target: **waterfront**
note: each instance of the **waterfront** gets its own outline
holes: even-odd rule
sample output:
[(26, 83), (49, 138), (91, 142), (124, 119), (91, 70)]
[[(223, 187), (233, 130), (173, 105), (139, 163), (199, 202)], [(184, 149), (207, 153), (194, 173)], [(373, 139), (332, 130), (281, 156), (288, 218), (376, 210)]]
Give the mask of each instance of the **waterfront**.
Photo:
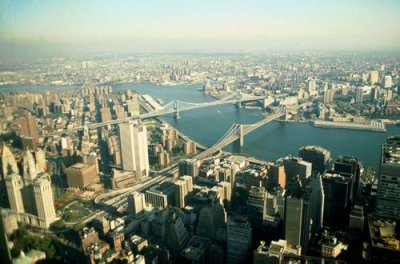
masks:
[[(388, 125), (386, 133), (342, 129), (324, 128), (317, 128), (308, 123), (296, 123), (272, 122), (245, 136), (244, 145), (240, 152), (262, 159), (272, 161), (287, 155), (297, 155), (300, 147), (306, 145), (319, 145), (331, 151), (333, 157), (340, 155), (354, 155), (363, 161), (365, 165), (378, 168), (379, 164), (381, 145), (389, 135), (400, 135), (400, 125)], [(164, 119), (190, 137), (204, 145), (211, 146), (226, 132), (233, 123), (242, 123), (247, 124), (256, 122), (264, 118), (258, 109), (237, 109), (232, 105), (223, 105), (214, 107), (185, 112), (181, 112), (181, 119), (175, 120), (171, 114)], [(136, 84), (132, 85), (120, 85), (115, 89), (124, 89), (131, 88), (141, 93), (145, 93), (168, 102), (174, 99), (196, 102), (205, 102), (213, 100), (210, 96), (206, 96), (198, 89), (202, 85), (182, 85), (171, 87), (167, 87), (148, 84)], [(232, 152), (232, 145), (225, 149)]]
[[(260, 159), (273, 161), (287, 155), (297, 155), (299, 147), (306, 145), (319, 145), (331, 151), (333, 157), (340, 155), (353, 155), (359, 158), (367, 165), (378, 167), (381, 145), (389, 135), (400, 135), (400, 126), (388, 125), (386, 133), (371, 132), (363, 131), (314, 127), (308, 123), (295, 123), (273, 122), (258, 129), (245, 137), (242, 152)], [(190, 137), (204, 145), (210, 146), (218, 140), (233, 123), (254, 123), (264, 118), (258, 109), (237, 109), (232, 105), (223, 105), (207, 108), (194, 110), (181, 113), (181, 120), (175, 121), (172, 115), (165, 116), (165, 120)], [(174, 99), (192, 102), (207, 102), (215, 99), (205, 95), (197, 89), (202, 86), (201, 84), (191, 85), (162, 86), (146, 83), (141, 84), (117, 84), (114, 90), (132, 89), (142, 94), (148, 94), (155, 98), (161, 99), (166, 103)], [(38, 92), (44, 89), (49, 89), (49, 86), (6, 86), (0, 88), (0, 92), (33, 91)], [(225, 149), (232, 151), (231, 145)]]

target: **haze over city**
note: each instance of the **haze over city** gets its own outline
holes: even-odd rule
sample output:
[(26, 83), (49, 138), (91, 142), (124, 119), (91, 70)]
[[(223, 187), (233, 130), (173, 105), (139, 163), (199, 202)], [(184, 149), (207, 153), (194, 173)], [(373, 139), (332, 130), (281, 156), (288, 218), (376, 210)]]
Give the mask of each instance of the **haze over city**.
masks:
[(63, 53), (90, 52), (245, 52), (276, 50), (308, 50), (312, 49), (331, 50), (360, 50), (398, 49), (400, 45), (400, 19), (398, 15), (400, 8), (400, 1), (320, 1), (316, 0), (308, 1), (225, 1), (116, 1), (20, 1), (2, 0), (0, 7), (0, 43), (2, 56), (34, 53), (43, 54), (54, 52)]

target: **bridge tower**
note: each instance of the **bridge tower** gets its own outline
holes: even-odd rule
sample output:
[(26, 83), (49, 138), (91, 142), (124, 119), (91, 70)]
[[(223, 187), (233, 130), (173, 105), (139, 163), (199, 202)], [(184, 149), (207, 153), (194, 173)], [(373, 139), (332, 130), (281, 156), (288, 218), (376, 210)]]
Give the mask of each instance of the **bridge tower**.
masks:
[(290, 116), (290, 111), (286, 105), (283, 106), (285, 115), (284, 114), (285, 121), (289, 120)]
[[(237, 91), (236, 95), (236, 99), (239, 100), (242, 98), (242, 96), (240, 92), (241, 91)], [(238, 101), (236, 105), (236, 106), (239, 110), (242, 106), (241, 102), (239, 101)]]
[(174, 118), (175, 120), (179, 120), (180, 118), (179, 108), (179, 104), (178, 101), (175, 101), (174, 104), (174, 110), (175, 110), (174, 114)]
[(243, 126), (244, 125), (240, 124), (239, 131), (239, 146), (242, 147), (243, 147), (244, 143), (244, 137), (243, 130)]

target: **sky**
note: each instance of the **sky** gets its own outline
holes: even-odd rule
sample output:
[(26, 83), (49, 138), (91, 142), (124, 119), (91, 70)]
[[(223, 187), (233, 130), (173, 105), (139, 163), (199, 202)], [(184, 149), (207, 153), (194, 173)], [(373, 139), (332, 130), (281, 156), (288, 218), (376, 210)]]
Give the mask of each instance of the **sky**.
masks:
[(248, 0), (244, 1), (226, 0), (135, 0), (128, 1), (80, 0), (0, 0), (0, 56), (11, 56), (27, 53), (64, 52), (225, 52), (245, 52), (264, 51), (272, 49), (294, 50), (303, 49), (311, 50), (316, 49), (328, 50), (347, 49), (363, 50), (374, 49), (398, 49), (400, 45), (400, 1), (394, 0), (309, 0)]

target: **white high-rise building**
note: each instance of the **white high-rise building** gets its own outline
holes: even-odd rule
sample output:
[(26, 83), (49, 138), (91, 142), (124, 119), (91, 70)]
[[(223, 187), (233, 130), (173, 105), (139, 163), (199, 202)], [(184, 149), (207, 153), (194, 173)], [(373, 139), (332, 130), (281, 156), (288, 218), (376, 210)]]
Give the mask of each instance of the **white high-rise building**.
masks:
[(2, 176), (2, 178), (4, 178), (8, 175), (14, 173), (18, 174), (19, 172), (17, 164), (15, 157), (9, 148), (9, 147), (4, 144), (3, 145), (1, 155), (1, 164), (2, 172), (1, 170)]
[(128, 208), (127, 210), (129, 215), (132, 217), (136, 216), (142, 213), (146, 206), (145, 205), (145, 197), (143, 193), (137, 192), (133, 192), (135, 193), (130, 194), (127, 199), (128, 199)]
[(146, 127), (141, 125), (138, 121), (132, 121), (127, 123), (121, 123), (119, 126), (120, 148), (122, 167), (124, 171), (134, 171), (136, 174), (138, 182), (140, 182), (142, 177), (148, 176), (149, 172), (148, 146), (147, 141), (147, 131)]
[(35, 201), (37, 212), (38, 217), (43, 219), (47, 228), (56, 218), (56, 213), (54, 207), (53, 193), (52, 192), (51, 184), (47, 177), (44, 176), (37, 179), (33, 184), (33, 189)]
[(388, 76), (385, 76), (384, 79), (384, 87), (387, 88), (391, 88), (393, 84), (392, 78), (389, 74)]
[(23, 182), (21, 177), (17, 174), (13, 173), (13, 174), (8, 175), (5, 180), (6, 180), (6, 185), (8, 197), (11, 209), (17, 212), (25, 212), (21, 193), (21, 189), (23, 188)]
[(23, 177), (25, 181), (33, 181), (36, 177), (38, 173), (37, 172), (35, 161), (31, 152), (29, 149), (27, 149), (23, 157)]
[(315, 78), (311, 78), (309, 81), (308, 86), (308, 92), (310, 96), (314, 96), (318, 95), (316, 80)]
[(35, 153), (36, 167), (37, 174), (38, 173), (44, 173), (46, 171), (47, 167), (46, 163), (45, 152), (40, 148), (39, 147)]
[(371, 84), (375, 84), (379, 82), (379, 72), (375, 70), (376, 71), (370, 71), (369, 77), (370, 81)]

